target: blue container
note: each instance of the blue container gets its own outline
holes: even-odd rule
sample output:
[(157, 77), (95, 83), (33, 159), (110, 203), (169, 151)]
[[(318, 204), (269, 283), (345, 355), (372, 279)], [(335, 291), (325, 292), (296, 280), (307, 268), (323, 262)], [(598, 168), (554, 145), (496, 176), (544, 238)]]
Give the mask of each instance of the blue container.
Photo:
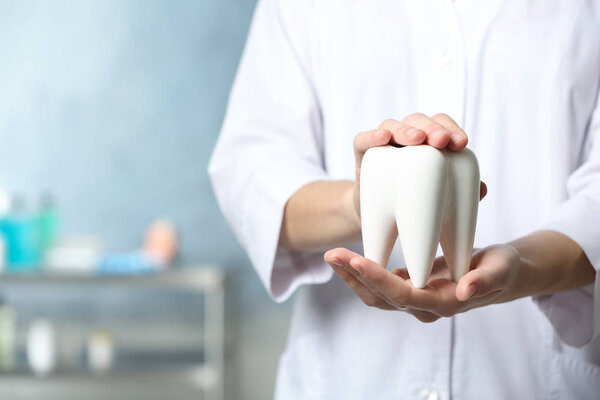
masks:
[(35, 270), (39, 267), (40, 255), (40, 232), (38, 218), (24, 215), (8, 215), (0, 220), (0, 231), (3, 235), (6, 243), (6, 268), (7, 272), (27, 272)]

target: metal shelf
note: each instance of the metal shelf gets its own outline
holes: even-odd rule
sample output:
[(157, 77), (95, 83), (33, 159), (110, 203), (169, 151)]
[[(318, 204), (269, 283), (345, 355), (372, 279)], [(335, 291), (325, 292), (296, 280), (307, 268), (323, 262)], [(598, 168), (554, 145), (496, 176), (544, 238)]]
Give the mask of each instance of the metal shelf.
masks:
[(84, 285), (131, 285), (151, 287), (198, 290), (205, 290), (218, 289), (223, 285), (224, 273), (215, 265), (200, 265), (195, 267), (175, 268), (169, 269), (163, 272), (150, 273), (137, 275), (100, 275), (88, 273), (50, 273), (46, 272), (24, 273), (13, 273), (0, 275), (0, 288), (5, 285), (26, 284), (63, 285), (67, 284)]
[(116, 368), (115, 373), (100, 376), (87, 373), (67, 372), (59, 372), (42, 378), (28, 373), (0, 374), (0, 398), (38, 398), (42, 395), (48, 399), (95, 398), (110, 399), (131, 398), (135, 389), (148, 389), (152, 396), (144, 398), (170, 398), (168, 390), (178, 394), (175, 398), (188, 398), (182, 385), (187, 385), (197, 399), (200, 391), (203, 399), (222, 399), (224, 386), (224, 292), (225, 276), (223, 270), (215, 265), (199, 265), (182, 268), (173, 268), (163, 272), (140, 275), (102, 275), (67, 273), (48, 273), (44, 272), (0, 275), (0, 292), (3, 288), (42, 285), (46, 288), (54, 288), (62, 290), (66, 287), (98, 286), (127, 287), (138, 289), (158, 289), (181, 290), (197, 292), (204, 296), (203, 330), (203, 350), (205, 357), (204, 363), (193, 366), (171, 367), (167, 370), (158, 368), (145, 368), (141, 371), (123, 371)]
[[(156, 368), (139, 372), (127, 372), (119, 371), (105, 375), (97, 375), (86, 373), (57, 373), (42, 377), (26, 373), (8, 374), (0, 375), (0, 398), (12, 399), (17, 398), (43, 398), (47, 400), (77, 400), (81, 399), (92, 400), (108, 399), (115, 400), (138, 398), (143, 398), (147, 400), (162, 400), (170, 398), (182, 399), (208, 399), (206, 389), (214, 388), (218, 383), (218, 372), (208, 366), (200, 366), (196, 367), (160, 369)], [(143, 390), (143, 397), (139, 396)]]

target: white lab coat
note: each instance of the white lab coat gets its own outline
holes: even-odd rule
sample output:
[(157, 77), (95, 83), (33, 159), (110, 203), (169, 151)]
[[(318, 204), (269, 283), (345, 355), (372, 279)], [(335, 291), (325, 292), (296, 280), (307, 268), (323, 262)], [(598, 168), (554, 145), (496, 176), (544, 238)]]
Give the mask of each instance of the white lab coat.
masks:
[[(481, 204), (475, 246), (480, 247), (510, 240), (542, 228), (560, 231), (578, 242), (598, 271), (600, 261), (600, 0), (376, 0), (261, 0), (258, 6), (232, 93), (222, 132), (208, 169), (222, 210), (272, 298), (282, 302), (298, 289), (288, 345), (280, 360), (276, 392), (276, 399), (600, 399), (600, 340), (593, 340), (594, 287), (480, 308), (426, 325), (406, 313), (383, 311), (365, 306), (322, 260), (322, 254), (301, 254), (276, 248), (286, 200), (301, 186), (315, 180), (354, 179), (353, 138), (360, 131), (374, 128), (387, 117), (400, 119), (413, 112), (450, 114), (470, 136), (470, 148), (478, 155), (482, 177), (490, 191)], [(404, 266), (398, 244), (388, 265)]]

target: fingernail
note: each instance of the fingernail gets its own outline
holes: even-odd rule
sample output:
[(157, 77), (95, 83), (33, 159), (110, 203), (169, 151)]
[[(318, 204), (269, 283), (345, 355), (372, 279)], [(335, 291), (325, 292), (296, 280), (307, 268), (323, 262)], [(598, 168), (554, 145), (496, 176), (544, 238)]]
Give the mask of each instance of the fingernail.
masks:
[(327, 260), (328, 264), (341, 268), (345, 266), (339, 261), (341, 260), (335, 259), (330, 259), (332, 260)]
[(451, 137), (452, 141), (455, 143), (459, 143), (463, 141), (464, 141), (464, 136), (459, 134), (453, 134)]
[(375, 137), (380, 138), (381, 138), (386, 134), (386, 130), (382, 129), (378, 129), (375, 133)]
[(466, 299), (468, 299), (470, 298), (475, 294), (476, 290), (476, 285), (472, 284), (470, 286), (469, 284), (467, 291), (467, 295)]

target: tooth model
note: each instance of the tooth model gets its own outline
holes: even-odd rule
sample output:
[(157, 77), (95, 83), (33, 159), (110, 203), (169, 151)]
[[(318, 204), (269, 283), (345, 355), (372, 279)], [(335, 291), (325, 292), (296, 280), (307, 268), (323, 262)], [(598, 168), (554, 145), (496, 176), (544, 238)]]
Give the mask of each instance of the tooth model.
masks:
[(424, 288), (431, 272), (437, 248), (440, 242), (452, 279), (458, 281), (469, 269), (476, 224), (480, 187), (478, 162), (474, 153), (467, 149), (457, 152), (442, 150), (426, 145), (399, 147), (388, 146), (369, 148), (362, 159), (360, 178), (360, 197), (363, 245), (365, 256), (386, 268), (395, 240), (399, 238), (407, 269), (414, 288)]

